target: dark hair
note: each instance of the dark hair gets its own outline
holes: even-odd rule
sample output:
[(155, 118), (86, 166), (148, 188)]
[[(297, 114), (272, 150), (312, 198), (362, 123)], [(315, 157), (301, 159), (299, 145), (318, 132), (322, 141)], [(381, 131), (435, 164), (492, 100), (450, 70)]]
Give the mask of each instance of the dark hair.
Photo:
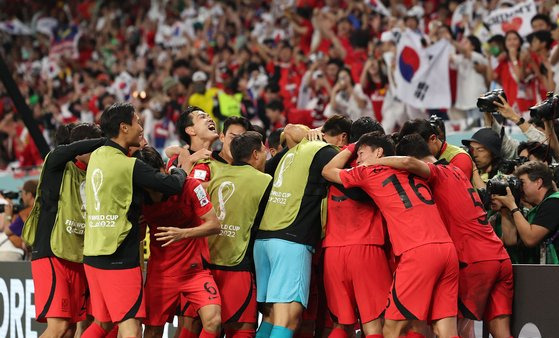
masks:
[(532, 25), (534, 21), (539, 20), (545, 21), (545, 23), (549, 26), (551, 26), (552, 23), (548, 15), (542, 14), (540, 13), (533, 16), (530, 22), (531, 24)]
[(343, 67), (339, 69), (336, 75), (335, 83), (336, 82), (338, 82), (340, 75), (341, 72), (347, 72), (352, 86), (355, 85), (355, 82), (351, 74), (351, 70), (346, 67)]
[(348, 118), (340, 115), (334, 115), (327, 119), (322, 127), (322, 132), (331, 136), (336, 136), (345, 133), (349, 136), (351, 132), (352, 121)]
[(271, 148), (277, 149), (280, 145), (281, 133), (283, 132), (283, 128), (280, 128), (276, 130), (270, 133), (270, 134), (268, 137), (268, 147)]
[(35, 179), (31, 180), (28, 180), (23, 184), (22, 189), (24, 192), (31, 193), (35, 199), (36, 196), (38, 184), (38, 180), (33, 180)]
[(130, 103), (124, 102), (117, 102), (106, 108), (101, 116), (100, 121), (100, 125), (101, 129), (106, 137), (111, 138), (117, 137), (120, 132), (120, 124), (123, 123), (131, 125), (135, 113), (135, 109)]
[(344, 61), (338, 58), (332, 58), (328, 60), (327, 65), (333, 64), (339, 67), (340, 69), (344, 67)]
[(161, 156), (157, 151), (156, 149), (150, 146), (145, 146), (141, 151), (141, 155), (142, 161), (154, 168), (157, 169), (165, 168), (165, 165), (163, 160)]
[(231, 152), (234, 162), (247, 162), (250, 158), (253, 152), (261, 149), (262, 143), (262, 136), (260, 133), (253, 131), (248, 131), (240, 135), (234, 137), (231, 143)]
[(357, 48), (367, 48), (368, 43), (371, 39), (371, 35), (368, 30), (360, 29), (359, 29), (352, 31), (350, 34), (349, 40), (352, 47)]
[(519, 55), (522, 45), (524, 41), (520, 34), (516, 31), (514, 30), (510, 30), (505, 33), (505, 50), (507, 54), (507, 58), (509, 53), (509, 52), (506, 46), (506, 37), (511, 34), (512, 34), (516, 35), (519, 40), (519, 46), (517, 51)]
[(405, 122), (400, 131), (400, 138), (410, 134), (414, 134), (414, 133), (418, 134), (427, 142), (432, 135), (438, 136), (438, 132), (435, 129), (430, 122), (424, 119), (416, 119), (410, 120)]
[(542, 179), (542, 183), (545, 188), (555, 190), (553, 183), (553, 174), (551, 170), (548, 165), (542, 162), (536, 161), (531, 161), (521, 165), (515, 170), (514, 174), (517, 178), (525, 174), (528, 176), (529, 180), (533, 182), (538, 179)]
[(80, 123), (75, 125), (75, 127), (71, 130), (69, 139), (71, 143), (82, 140), (98, 138), (102, 137), (102, 132), (98, 125), (91, 123)]
[(385, 135), (385, 132), (382, 126), (379, 122), (368, 116), (363, 116), (365, 117), (361, 117), (352, 123), (351, 128), (349, 142), (352, 143), (357, 142), (362, 135), (368, 133), (375, 132), (379, 132)]
[(393, 156), (395, 153), (394, 144), (391, 138), (383, 133), (377, 132), (373, 132), (362, 135), (357, 143), (355, 148), (358, 149), (362, 146), (370, 146), (373, 150), (377, 148), (382, 148), (385, 156)]
[(530, 44), (533, 40), (535, 38), (539, 40), (541, 42), (545, 43), (547, 49), (551, 48), (551, 47), (553, 40), (550, 31), (544, 30), (538, 30), (540, 31), (535, 31), (530, 34), (526, 37)]
[(179, 138), (187, 144), (190, 145), (191, 143), (190, 135), (187, 134), (185, 130), (188, 127), (193, 126), (193, 118), (192, 113), (195, 111), (199, 111), (204, 112), (203, 109), (196, 106), (188, 106), (186, 110), (181, 113), (177, 121), (177, 131)]
[(271, 81), (273, 82), (269, 82), (265, 87), (265, 91), (269, 91), (273, 93), (278, 93), (280, 92), (280, 88), (279, 84), (275, 81)]
[(416, 133), (403, 136), (396, 146), (396, 154), (400, 156), (409, 156), (421, 159), (432, 155), (430, 151), (427, 143), (422, 136)]
[(520, 143), (517, 149), (517, 153), (520, 154), (523, 150), (527, 150), (529, 155), (532, 155), (538, 159), (538, 160), (546, 162), (547, 164), (551, 164), (552, 162), (551, 152), (549, 146), (545, 144), (535, 141), (525, 141)]
[(237, 125), (241, 126), (246, 130), (244, 131), (249, 131), (253, 130), (252, 125), (249, 120), (244, 117), (231, 116), (233, 117), (228, 117), (224, 122), (222, 132), (225, 135), (227, 131), (231, 125)]
[(55, 133), (55, 146), (63, 145), (71, 143), (70, 138), (70, 134), (71, 130), (77, 125), (75, 123), (71, 123), (66, 125), (62, 125), (58, 127)]
[(275, 111), (279, 111), (283, 112), (284, 108), (284, 105), (282, 101), (280, 100), (272, 100), (266, 104), (266, 109), (274, 110)]
[(482, 53), (481, 44), (480, 40), (475, 36), (474, 35), (471, 35), (467, 36), (467, 38), (472, 45), (474, 49), (474, 51), (481, 54)]
[(266, 135), (266, 131), (262, 126), (258, 125), (252, 125), (252, 130), (258, 132), (262, 137), (262, 143), (266, 144), (266, 139), (267, 139)]

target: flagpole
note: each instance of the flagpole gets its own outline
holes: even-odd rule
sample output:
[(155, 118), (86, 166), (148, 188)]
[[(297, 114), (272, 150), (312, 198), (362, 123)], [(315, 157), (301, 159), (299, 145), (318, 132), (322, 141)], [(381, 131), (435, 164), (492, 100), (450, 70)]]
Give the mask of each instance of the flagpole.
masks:
[(40, 130), (37, 122), (33, 117), (32, 111), (26, 103), (5, 62), (2, 54), (0, 52), (0, 78), (13, 102), (18, 112), (29, 132), (43, 159), (44, 159), (50, 150), (50, 149), (43, 135)]

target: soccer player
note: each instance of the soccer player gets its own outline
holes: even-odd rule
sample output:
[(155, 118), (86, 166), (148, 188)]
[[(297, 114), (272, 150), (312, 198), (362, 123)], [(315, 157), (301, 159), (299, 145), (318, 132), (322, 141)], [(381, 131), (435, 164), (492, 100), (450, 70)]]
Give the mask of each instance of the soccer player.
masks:
[(396, 149), (397, 155), (403, 155), (407, 157), (385, 157), (372, 160), (364, 164), (386, 165), (396, 169), (402, 169), (426, 179), (432, 188), (434, 199), (457, 250), (460, 265), (459, 284), (459, 309), (461, 317), (486, 322), (493, 337), (510, 337), (510, 316), (512, 312), (513, 284), (512, 263), (502, 243), (488, 223), (488, 218), (478, 194), (462, 171), (455, 166), (443, 160), (438, 161), (430, 152), (427, 144), (419, 134), (411, 134), (402, 138)]
[[(385, 314), (386, 319), (383, 330), (384, 337), (398, 337), (407, 325), (414, 321), (429, 321), (433, 323), (435, 333), (440, 337), (457, 337), (456, 317), (457, 313), (458, 274), (458, 262), (455, 248), (446, 230), (425, 180), (416, 176), (384, 166), (356, 167), (344, 170), (343, 168), (352, 155), (351, 149), (345, 149), (326, 165), (322, 175), (331, 182), (343, 184), (345, 188), (360, 187), (375, 201), (385, 218), (394, 253), (399, 260), (395, 273)], [(389, 137), (376, 132), (363, 135), (356, 145), (358, 165), (372, 159), (394, 154), (394, 147)]]
[(254, 255), (257, 284), (257, 300), (261, 305), (264, 318), (256, 336), (291, 337), (300, 323), (302, 310), (307, 307), (309, 294), (312, 250), (319, 243), (321, 232), (321, 204), (326, 195), (326, 183), (321, 176), (322, 167), (336, 155), (336, 150), (324, 142), (305, 140), (309, 128), (298, 125), (287, 125), (284, 130), (288, 151), (281, 152), (273, 158), (280, 157), (275, 170), (273, 185), (254, 246)]
[(466, 151), (459, 147), (449, 144), (445, 141), (439, 139), (439, 133), (436, 126), (432, 125), (428, 120), (422, 119), (416, 119), (405, 122), (400, 131), (400, 137), (415, 133), (419, 134), (428, 144), (431, 154), (438, 160), (443, 159), (461, 169), (468, 179), (471, 180), (472, 178), (474, 168), (472, 159)]
[[(368, 338), (382, 336), (382, 323), (380, 317), (385, 308), (386, 299), (392, 279), (385, 251), (383, 247), (385, 239), (385, 222), (380, 211), (372, 202), (368, 196), (362, 197), (363, 191), (357, 188), (345, 189), (338, 185), (330, 185), (328, 195), (328, 209), (325, 236), (322, 243), (324, 251), (324, 283), (329, 310), (334, 318), (335, 324), (330, 337), (350, 337), (358, 316), (361, 321), (364, 333)], [(357, 139), (363, 134), (381, 128), (380, 124), (362, 118), (354, 123), (355, 127), (351, 126), (352, 137)], [(359, 215), (360, 223), (347, 215)], [(327, 122), (322, 130), (330, 131)], [(351, 166), (355, 166), (357, 161), (352, 161)], [(330, 137), (336, 135), (330, 132)]]
[[(142, 275), (139, 264), (139, 252), (140, 232), (139, 221), (144, 189), (150, 189), (169, 194), (179, 194), (187, 175), (182, 169), (174, 169), (171, 175), (163, 174), (140, 160), (127, 155), (131, 146), (139, 146), (142, 129), (133, 105), (126, 103), (115, 103), (106, 109), (101, 116), (101, 129), (109, 140), (91, 154), (85, 184), (87, 218), (85, 226), (84, 245), (84, 266), (91, 295), (92, 313), (96, 321), (85, 331), (82, 337), (102, 337), (116, 323), (119, 327), (119, 334), (124, 337), (135, 337), (141, 333), (139, 318), (145, 317), (145, 310)], [(179, 157), (179, 166), (187, 165), (187, 155), (185, 150)]]
[(256, 286), (254, 278), (252, 253), (254, 226), (260, 222), (268, 197), (272, 176), (263, 173), (267, 155), (267, 151), (262, 141), (262, 136), (254, 131), (248, 131), (234, 137), (230, 143), (230, 149), (233, 161), (233, 165), (224, 165), (214, 174), (207, 188), (221, 224), (221, 231), (218, 236), (213, 236), (208, 239), (211, 259), (210, 267), (221, 294), (223, 303), (222, 308), (222, 321), (227, 337), (254, 337), (257, 321)]
[[(209, 269), (204, 266), (203, 257), (208, 257), (208, 245), (206, 237), (220, 232), (220, 225), (208, 196), (198, 180), (190, 178), (184, 183), (182, 194), (169, 196), (148, 189), (149, 201), (143, 205), (143, 215), (150, 229), (150, 258), (148, 264), (145, 287), (147, 316), (145, 322), (146, 328), (144, 333), (145, 337), (162, 337), (165, 322), (174, 315), (176, 309), (180, 304), (181, 295), (201, 318), (203, 329), (200, 336), (205, 337), (219, 336), (221, 323), (220, 308), (220, 294)], [(154, 168), (164, 172), (165, 165), (159, 153), (152, 147), (147, 147), (141, 151), (141, 159)]]
[(58, 146), (48, 154), (42, 170), (35, 203), (31, 213), (24, 226), (23, 239), (27, 244), (32, 246), (32, 272), (35, 288), (35, 305), (37, 322), (47, 322), (47, 328), (43, 334), (47, 337), (61, 337), (65, 335), (73, 335), (76, 328), (75, 324), (86, 319), (86, 293), (87, 285), (83, 265), (83, 241), (85, 204), (83, 187), (90, 153), (105, 143), (106, 139), (101, 138), (101, 130), (96, 125), (83, 123), (73, 127), (69, 135), (70, 144)]

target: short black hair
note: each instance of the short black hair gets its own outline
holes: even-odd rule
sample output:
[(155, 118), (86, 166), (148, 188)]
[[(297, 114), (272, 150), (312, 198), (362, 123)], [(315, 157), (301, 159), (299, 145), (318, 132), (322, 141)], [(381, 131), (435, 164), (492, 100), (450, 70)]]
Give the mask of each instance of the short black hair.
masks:
[(385, 132), (382, 126), (379, 122), (374, 120), (373, 118), (368, 116), (363, 116), (365, 117), (361, 117), (352, 123), (351, 128), (349, 142), (352, 143), (357, 142), (362, 135), (367, 133), (374, 132), (379, 132), (385, 135)]
[(525, 163), (515, 169), (514, 176), (519, 177), (525, 174), (528, 176), (529, 180), (533, 182), (538, 179), (542, 179), (542, 185), (546, 188), (551, 190), (555, 190), (553, 183), (553, 173), (546, 163), (535, 161), (531, 161)]
[(427, 142), (432, 135), (438, 136), (438, 133), (428, 120), (422, 119), (415, 119), (413, 120), (409, 120), (405, 122), (400, 131), (400, 138), (403, 138), (404, 136), (416, 133), (420, 135)]
[(253, 131), (248, 131), (240, 135), (234, 137), (231, 143), (231, 152), (234, 162), (247, 162), (250, 158), (254, 150), (260, 150), (262, 146), (262, 136), (260, 133)]
[(165, 165), (163, 160), (161, 156), (157, 151), (156, 149), (150, 146), (145, 146), (141, 151), (142, 161), (154, 168), (157, 169), (165, 168)]
[(271, 148), (277, 149), (280, 146), (281, 134), (282, 133), (284, 129), (282, 128), (280, 128), (276, 130), (270, 133), (270, 134), (268, 137), (268, 147)]
[(334, 115), (327, 119), (321, 129), (323, 133), (327, 134), (331, 136), (336, 136), (345, 133), (349, 136), (351, 132), (352, 121), (348, 118), (340, 115)]
[(266, 139), (267, 139), (266, 135), (266, 131), (262, 126), (258, 125), (252, 125), (252, 130), (258, 132), (262, 137), (262, 143), (266, 144)]
[(553, 41), (550, 31), (546, 30), (539, 30), (531, 33), (526, 37), (530, 44), (532, 42), (534, 38), (538, 39), (540, 42), (544, 42), (546, 45), (547, 50), (548, 49), (552, 47), (551, 46)]
[(472, 45), (475, 52), (482, 54), (481, 44), (480, 40), (474, 35), (470, 35), (466, 37)]
[(532, 25), (534, 21), (539, 20), (545, 21), (548, 26), (551, 26), (552, 23), (551, 20), (548, 15), (539, 13), (533, 16), (530, 22), (531, 24)]
[(279, 111), (283, 112), (284, 110), (284, 105), (282, 101), (280, 100), (272, 100), (266, 104), (266, 109), (274, 110), (275, 111)]
[(414, 134), (409, 134), (401, 138), (399, 142), (396, 146), (396, 154), (400, 156), (409, 156), (421, 159), (432, 155), (429, 148), (427, 143), (422, 136), (416, 133), (412, 133)]
[(231, 125), (237, 125), (242, 126), (245, 130), (246, 131), (251, 131), (253, 130), (252, 125), (249, 120), (244, 117), (232, 116), (233, 117), (229, 117), (224, 121), (222, 133), (225, 135), (227, 131)]
[(195, 106), (188, 106), (180, 115), (177, 121), (177, 131), (179, 138), (187, 144), (190, 145), (191, 143), (190, 135), (187, 134), (185, 130), (188, 127), (193, 126), (193, 118), (192, 113), (195, 111), (199, 111), (204, 112), (202, 108)]
[(393, 156), (395, 153), (394, 144), (391, 138), (383, 133), (377, 132), (373, 132), (371, 133), (367, 133), (361, 136), (357, 143), (355, 148), (358, 149), (362, 146), (370, 146), (373, 150), (377, 148), (382, 148), (385, 156)]
[(101, 129), (106, 137), (111, 138), (117, 137), (120, 132), (120, 124), (123, 123), (131, 125), (134, 115), (135, 109), (131, 103), (125, 102), (116, 102), (110, 106), (105, 109), (101, 116), (100, 121), (100, 125)]
[(517, 149), (517, 153), (520, 154), (523, 150), (527, 150), (529, 154), (537, 158), (538, 160), (546, 162), (548, 164), (552, 164), (552, 158), (550, 148), (547, 144), (545, 144), (535, 141), (525, 141), (520, 143)]
[(98, 125), (91, 123), (80, 123), (75, 125), (72, 129), (70, 133), (70, 143), (77, 141), (88, 139), (93, 139), (102, 137), (102, 132)]
[(70, 134), (71, 130), (77, 125), (74, 123), (69, 123), (71, 124), (63, 125), (59, 126), (56, 130), (55, 135), (55, 146), (63, 145), (71, 143), (70, 138)]

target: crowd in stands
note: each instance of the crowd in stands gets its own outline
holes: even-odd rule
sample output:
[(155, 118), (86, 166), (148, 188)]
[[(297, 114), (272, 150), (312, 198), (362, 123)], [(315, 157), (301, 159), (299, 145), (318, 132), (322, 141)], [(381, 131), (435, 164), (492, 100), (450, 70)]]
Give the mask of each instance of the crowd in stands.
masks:
[[(116, 101), (131, 101), (142, 114), (146, 140), (158, 150), (178, 142), (174, 128), (180, 111), (189, 105), (199, 106), (220, 122), (230, 116), (243, 116), (270, 132), (290, 123), (301, 123), (313, 127), (321, 126), (328, 117), (339, 114), (355, 119), (368, 115), (379, 121), (387, 132), (397, 131), (407, 119), (437, 114), (458, 130), (479, 126), (482, 116), (476, 106), (476, 98), (490, 89), (503, 88), (510, 104), (519, 116), (554, 90), (559, 76), (559, 30), (556, 24), (559, 13), (559, 5), (552, 1), (536, 1), (537, 14), (531, 18), (530, 34), (519, 33), (520, 26), (503, 23), (503, 34), (492, 34), (486, 21), (493, 12), (517, 5), (514, 0), (468, 1), (379, 1), (289, 0), (233, 1), (144, 1), (4, 1), (0, 11), (0, 37), (2, 56), (12, 71), (12, 75), (50, 145), (54, 145), (54, 130), (63, 123), (97, 121), (104, 108)], [(400, 101), (396, 94), (395, 68), (398, 37), (406, 28), (420, 34), (424, 47), (446, 38), (452, 45), (449, 66), (449, 84), (452, 95), (452, 106), (426, 111)], [(0, 83), (0, 168), (41, 165), (42, 159), (4, 87)]]

